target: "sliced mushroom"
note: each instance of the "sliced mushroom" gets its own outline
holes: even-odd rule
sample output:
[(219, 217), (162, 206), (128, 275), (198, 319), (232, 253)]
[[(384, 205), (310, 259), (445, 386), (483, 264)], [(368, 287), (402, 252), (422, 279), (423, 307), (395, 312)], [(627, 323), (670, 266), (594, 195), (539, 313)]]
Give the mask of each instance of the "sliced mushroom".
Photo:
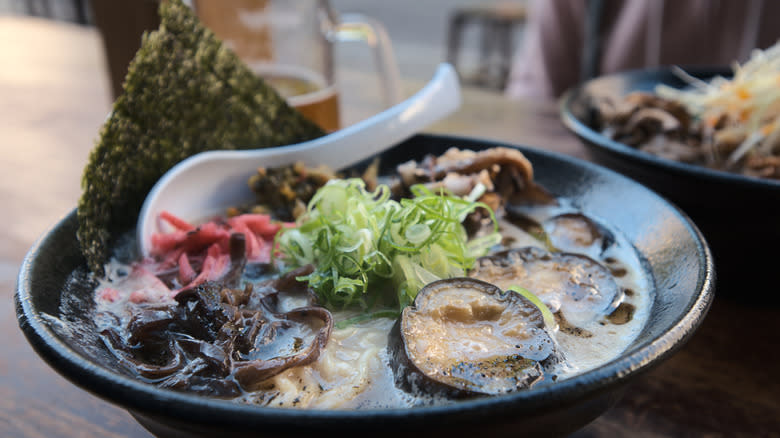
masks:
[(549, 241), (553, 247), (566, 252), (585, 252), (594, 255), (599, 255), (615, 243), (615, 237), (609, 230), (581, 213), (565, 213), (550, 218), (544, 222), (543, 227)]
[(658, 134), (649, 138), (642, 144), (638, 146), (639, 150), (649, 153), (662, 158), (688, 163), (700, 163), (704, 162), (705, 156), (705, 151), (699, 145), (686, 143), (662, 134)]
[(537, 247), (514, 249), (478, 259), (475, 267), (468, 275), (493, 284), (503, 289), (513, 286), (520, 286), (535, 294), (554, 313), (560, 311), (570, 323), (576, 326), (583, 326), (599, 317), (610, 313), (622, 299), (622, 291), (607, 268), (587, 256), (570, 253), (552, 253)]
[(545, 330), (542, 312), (532, 303), (521, 295), (512, 291), (506, 292), (491, 284), (471, 278), (454, 278), (432, 282), (421, 289), (413, 305), (405, 308), (390, 336), (390, 347), (396, 382), (401, 388), (457, 398), (485, 394), (500, 394), (526, 388), (543, 379), (543, 361), (556, 355), (553, 341)]
[(668, 132), (681, 129), (680, 121), (671, 114), (659, 108), (642, 108), (635, 112), (627, 122), (625, 128), (629, 132), (638, 129), (645, 129), (650, 132)]
[(414, 161), (407, 162), (398, 166), (397, 170), (401, 178), (403, 186), (407, 188), (415, 184), (425, 184), (432, 188), (444, 187), (458, 194), (465, 194), (478, 184), (482, 184), (486, 189), (486, 193), (498, 193), (502, 202), (529, 202), (554, 204), (556, 199), (533, 181), (533, 168), (530, 162), (519, 150), (505, 147), (494, 147), (476, 152), (451, 148), (439, 157), (429, 155), (418, 163)]
[(636, 110), (636, 105), (628, 102), (624, 99), (608, 95), (591, 95), (589, 99), (589, 105), (591, 109), (595, 110), (592, 114), (594, 123), (596, 126), (621, 124), (625, 123), (631, 115)]
[(598, 127), (604, 134), (617, 141), (636, 147), (657, 136), (681, 138), (689, 132), (694, 122), (684, 106), (678, 102), (660, 97), (651, 93), (636, 92), (628, 95), (624, 98), (615, 100), (611, 97), (594, 98), (593, 103), (598, 113)]
[(626, 99), (627, 103), (637, 108), (644, 107), (653, 107), (658, 108), (669, 114), (681, 122), (685, 129), (691, 123), (692, 117), (682, 103), (678, 101), (665, 98), (653, 93), (637, 92), (633, 92), (628, 95)]
[(746, 165), (743, 173), (747, 175), (768, 178), (780, 179), (780, 157), (774, 156), (765, 157), (759, 156), (751, 156), (746, 159)]

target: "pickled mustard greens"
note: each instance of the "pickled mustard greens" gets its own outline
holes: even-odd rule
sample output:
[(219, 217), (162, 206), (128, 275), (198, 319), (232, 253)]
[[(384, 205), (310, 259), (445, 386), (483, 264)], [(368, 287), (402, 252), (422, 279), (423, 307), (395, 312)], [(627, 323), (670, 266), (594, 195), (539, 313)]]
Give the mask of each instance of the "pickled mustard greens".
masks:
[(301, 142), (323, 135), (322, 130), (286, 104), (285, 100), (251, 71), (200, 22), (191, 9), (178, 0), (160, 2), (161, 25), (158, 30), (144, 35), (141, 47), (130, 64), (123, 88), (92, 152), (82, 178), (83, 191), (78, 207), (78, 239), (91, 271), (101, 273), (110, 254), (109, 249), (120, 233), (134, 226), (145, 196), (159, 178), (176, 163), (194, 154), (210, 149), (254, 149)]
[(381, 302), (388, 289), (394, 292), (401, 310), (413, 301), (419, 290), (426, 284), (439, 279), (462, 276), (472, 267), (477, 257), (486, 254), (490, 247), (500, 242), (500, 236), (495, 229), (490, 233), (470, 240), (462, 223), (468, 214), (479, 208), (487, 209), (496, 224), (493, 213), (486, 205), (445, 194), (437, 194), (421, 186), (412, 187), (414, 196), (397, 201), (390, 199), (390, 188), (380, 184), (374, 192), (367, 191), (361, 179), (331, 180), (317, 192), (308, 205), (307, 211), (297, 222), (297, 227), (284, 230), (277, 236), (281, 258), (289, 266), (295, 267), (311, 264), (315, 265), (315, 270), (304, 278), (327, 307), (342, 308), (357, 305), (367, 309)]

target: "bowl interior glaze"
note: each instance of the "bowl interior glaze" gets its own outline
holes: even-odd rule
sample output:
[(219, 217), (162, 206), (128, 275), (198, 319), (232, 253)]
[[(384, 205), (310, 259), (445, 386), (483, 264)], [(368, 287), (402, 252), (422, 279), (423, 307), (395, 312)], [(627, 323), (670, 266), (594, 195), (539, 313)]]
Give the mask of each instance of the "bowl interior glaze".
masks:
[[(367, 410), (302, 410), (255, 407), (157, 388), (117, 373), (96, 335), (90, 332), (89, 311), (94, 308), (91, 285), (64, 289), (68, 277), (85, 266), (76, 239), (77, 219), (74, 211), (45, 234), (29, 252), (20, 271), (16, 296), (17, 314), (20, 326), (37, 353), (52, 367), (75, 384), (131, 412), (147, 429), (160, 436), (299, 436), (320, 433), (356, 436), (463, 436), (476, 433), (515, 437), (520, 432), (535, 436), (561, 436), (586, 425), (616, 402), (632, 379), (669, 356), (687, 341), (704, 318), (713, 296), (714, 269), (710, 252), (702, 235), (686, 215), (652, 191), (616, 173), (587, 162), (534, 149), (520, 147), (533, 164), (537, 181), (557, 196), (568, 197), (586, 213), (623, 233), (643, 257), (643, 265), (655, 282), (655, 300), (648, 323), (637, 339), (620, 357), (596, 369), (556, 383), (508, 395), (464, 401), (452, 405), (407, 409)], [(482, 140), (444, 136), (418, 135), (381, 155), (382, 166), (386, 171), (402, 161), (421, 158), (428, 153), (440, 154), (452, 146), (475, 149), (504, 145)], [(75, 310), (65, 327), (58, 323), (62, 308)]]

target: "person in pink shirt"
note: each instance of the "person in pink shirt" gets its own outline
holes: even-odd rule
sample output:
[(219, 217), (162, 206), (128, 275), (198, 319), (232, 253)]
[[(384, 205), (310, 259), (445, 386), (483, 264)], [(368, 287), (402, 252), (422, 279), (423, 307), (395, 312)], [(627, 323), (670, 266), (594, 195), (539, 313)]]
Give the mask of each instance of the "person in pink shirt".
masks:
[(769, 0), (687, 0), (683, 1), (657, 0), (539, 0), (531, 4), (522, 48), (515, 58), (505, 92), (510, 97), (557, 98), (567, 89), (587, 79), (604, 74), (628, 70), (672, 65), (687, 66), (729, 66), (736, 61), (746, 61), (754, 48), (766, 48), (776, 43), (780, 35), (780, 2)]

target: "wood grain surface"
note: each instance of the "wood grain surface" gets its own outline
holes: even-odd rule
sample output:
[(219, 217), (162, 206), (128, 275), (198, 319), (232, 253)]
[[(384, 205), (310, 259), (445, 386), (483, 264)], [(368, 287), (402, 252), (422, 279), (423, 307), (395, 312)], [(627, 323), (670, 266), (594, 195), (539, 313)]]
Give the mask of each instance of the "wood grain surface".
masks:
[[(110, 83), (99, 36), (94, 29), (28, 18), (0, 17), (0, 145), (2, 164), (0, 175), (0, 204), (4, 213), (0, 236), (0, 292), (4, 304), (0, 312), (0, 437), (146, 437), (150, 436), (128, 413), (87, 393), (59, 376), (34, 353), (17, 326), (12, 298), (19, 266), (32, 242), (77, 204), (81, 171), (111, 103)], [(717, 297), (706, 320), (690, 342), (668, 360), (641, 376), (618, 404), (573, 437), (780, 437), (780, 385), (778, 381), (780, 309), (747, 299), (737, 300), (734, 296), (750, 296), (750, 289)], [(475, 136), (544, 148), (587, 159), (586, 150), (561, 126), (555, 103), (510, 101), (494, 93), (471, 89), (465, 91), (463, 108), (448, 120), (431, 127), (430, 132)], [(378, 110), (379, 97), (366, 93), (351, 95), (345, 91), (342, 101), (345, 124), (352, 123)], [(340, 80), (353, 84), (375, 80), (361, 72), (344, 72)], [(406, 82), (408, 95), (423, 84)]]

